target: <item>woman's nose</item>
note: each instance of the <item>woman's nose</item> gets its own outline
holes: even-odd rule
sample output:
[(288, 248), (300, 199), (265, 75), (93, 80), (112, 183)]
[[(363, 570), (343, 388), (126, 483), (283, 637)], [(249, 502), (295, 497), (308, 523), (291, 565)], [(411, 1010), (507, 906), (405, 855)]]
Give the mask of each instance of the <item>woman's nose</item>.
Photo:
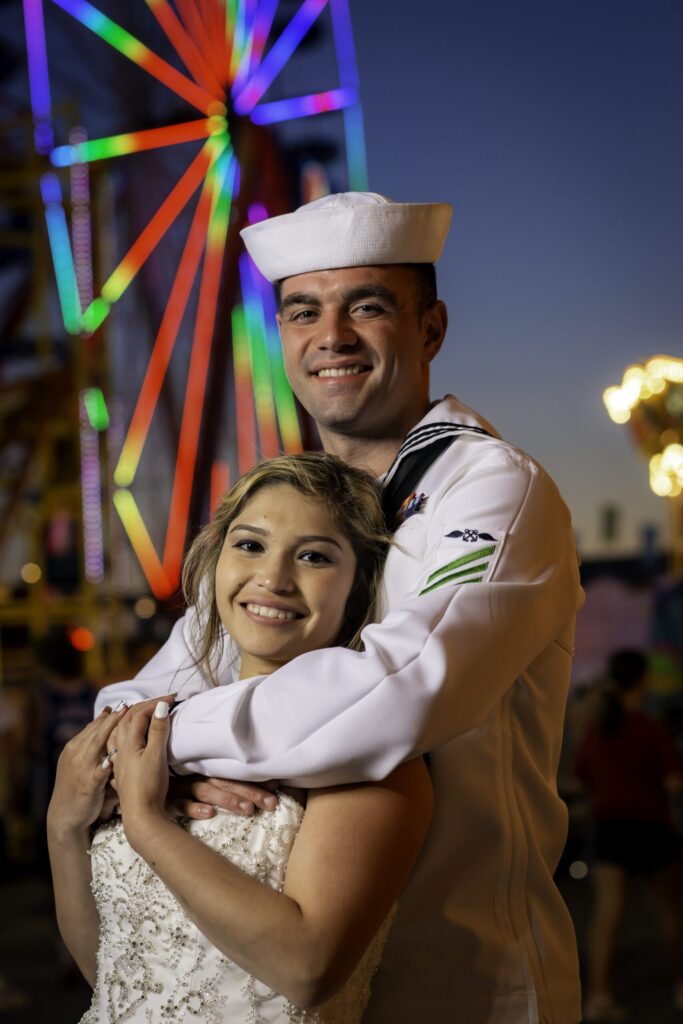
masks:
[(274, 593), (289, 593), (295, 588), (295, 584), (291, 570), (286, 560), (273, 560), (268, 565), (264, 566), (261, 578), (261, 585), (266, 589)]

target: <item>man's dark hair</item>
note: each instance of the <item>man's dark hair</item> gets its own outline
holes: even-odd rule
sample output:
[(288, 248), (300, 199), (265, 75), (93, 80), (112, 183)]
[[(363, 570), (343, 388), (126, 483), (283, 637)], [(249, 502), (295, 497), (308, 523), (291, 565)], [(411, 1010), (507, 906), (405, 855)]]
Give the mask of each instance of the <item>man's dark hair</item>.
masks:
[[(411, 264), (400, 264), (413, 271), (416, 281), (417, 305), (417, 311), (420, 318), (430, 309), (434, 306), (438, 299), (437, 288), (436, 271), (434, 263), (413, 263)], [(281, 291), (282, 281), (275, 281), (274, 288), (278, 312), (281, 311)]]

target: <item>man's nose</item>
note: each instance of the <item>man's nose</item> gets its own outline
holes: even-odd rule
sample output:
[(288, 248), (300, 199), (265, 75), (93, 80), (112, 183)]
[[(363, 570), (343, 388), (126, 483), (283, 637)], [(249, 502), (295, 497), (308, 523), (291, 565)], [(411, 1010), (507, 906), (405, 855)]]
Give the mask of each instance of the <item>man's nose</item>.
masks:
[(319, 321), (318, 342), (319, 347), (335, 351), (357, 344), (358, 336), (352, 322), (344, 311), (331, 310), (324, 313)]

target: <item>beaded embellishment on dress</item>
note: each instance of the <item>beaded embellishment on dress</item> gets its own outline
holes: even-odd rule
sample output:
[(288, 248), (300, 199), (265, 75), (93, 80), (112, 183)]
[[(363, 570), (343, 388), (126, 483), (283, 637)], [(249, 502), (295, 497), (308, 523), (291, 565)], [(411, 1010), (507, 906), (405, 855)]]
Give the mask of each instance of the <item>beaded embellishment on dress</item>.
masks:
[[(200, 1021), (204, 1024), (305, 1024), (359, 1024), (369, 999), (371, 978), (377, 968), (393, 915), (384, 923), (350, 980), (332, 1000), (313, 1011), (302, 1011), (221, 954), (203, 935), (147, 863), (129, 845), (120, 818), (99, 828), (91, 846), (92, 887), (100, 917), (100, 946), (98, 952), (97, 979), (91, 1006), (80, 1024), (123, 1024), (129, 1022), (176, 1024)], [(180, 825), (252, 877), (280, 892), (283, 888), (287, 862), (305, 811), (293, 798), (281, 792), (276, 810), (261, 811), (248, 819), (220, 809), (214, 818), (204, 821), (188, 821)]]

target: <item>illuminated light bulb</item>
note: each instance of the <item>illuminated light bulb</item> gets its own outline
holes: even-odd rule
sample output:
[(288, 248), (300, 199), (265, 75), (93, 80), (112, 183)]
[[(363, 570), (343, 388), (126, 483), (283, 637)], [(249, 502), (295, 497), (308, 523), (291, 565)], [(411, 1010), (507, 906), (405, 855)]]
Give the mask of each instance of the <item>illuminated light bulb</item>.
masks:
[(151, 597), (141, 597), (134, 603), (134, 611), (136, 616), (144, 620), (152, 618), (157, 610), (156, 602)]
[(72, 630), (69, 638), (72, 645), (77, 651), (86, 652), (90, 650), (95, 646), (96, 640), (95, 636), (91, 630), (85, 627), (78, 626)]
[(653, 492), (659, 496), (666, 497), (670, 495), (673, 488), (673, 482), (669, 476), (664, 474), (656, 474), (650, 478), (650, 485)]
[(587, 877), (589, 868), (586, 863), (582, 861), (575, 861), (570, 864), (568, 871), (570, 876), (571, 877), (576, 880), (581, 880)]
[(42, 570), (36, 563), (28, 562), (20, 569), (20, 574), (23, 581), (28, 584), (35, 584), (42, 578)]

